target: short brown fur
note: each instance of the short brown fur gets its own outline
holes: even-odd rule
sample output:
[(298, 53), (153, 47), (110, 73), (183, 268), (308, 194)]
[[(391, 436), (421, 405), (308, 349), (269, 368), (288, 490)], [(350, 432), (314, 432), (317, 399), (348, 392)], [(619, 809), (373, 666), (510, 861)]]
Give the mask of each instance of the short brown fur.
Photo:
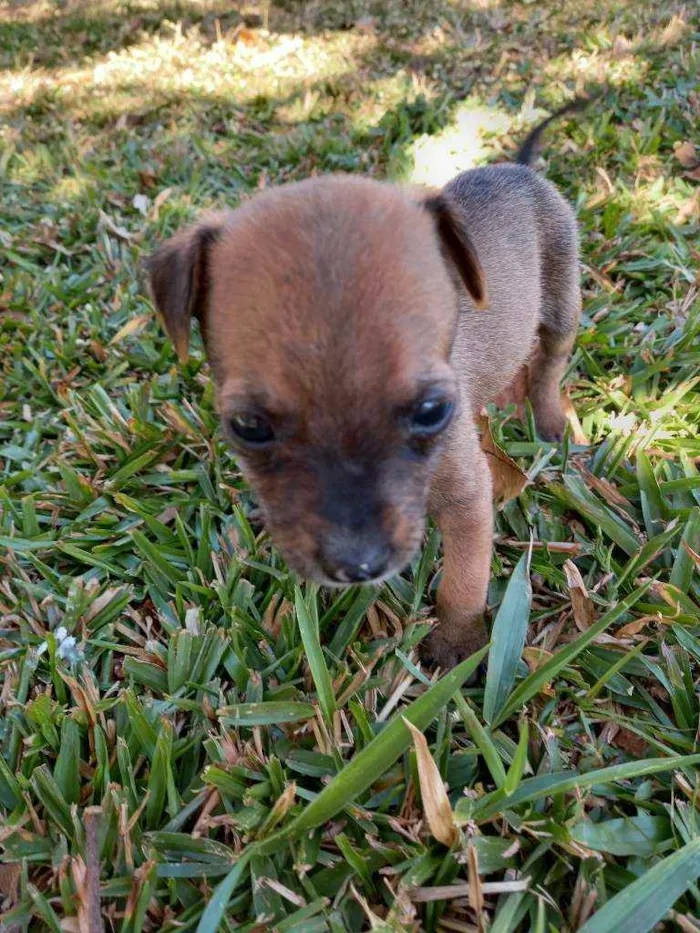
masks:
[[(421, 543), (427, 514), (434, 516), (443, 536), (445, 556), (438, 596), (439, 625), (427, 645), (432, 659), (447, 667), (481, 646), (492, 543), (491, 479), (476, 428), (476, 414), (510, 384), (539, 338), (540, 356), (531, 396), (541, 434), (558, 438), (565, 427), (557, 390), (575, 335), (579, 312), (576, 228), (571, 211), (552, 186), (524, 166), (495, 166), (461, 175), (442, 192), (415, 198), (395, 186), (357, 177), (330, 176), (273, 189), (236, 210), (208, 218), (167, 242), (151, 261), (152, 294), (177, 349), (185, 355), (191, 316), (201, 319), (223, 425), (258, 496), (268, 529), (290, 566), (304, 576), (326, 584), (385, 577), (405, 567)], [(450, 424), (435, 436), (415, 438), (415, 413), (428, 395), (454, 407)], [(257, 449), (237, 440), (230, 423), (241, 415), (261, 417), (274, 433), (273, 441)]]

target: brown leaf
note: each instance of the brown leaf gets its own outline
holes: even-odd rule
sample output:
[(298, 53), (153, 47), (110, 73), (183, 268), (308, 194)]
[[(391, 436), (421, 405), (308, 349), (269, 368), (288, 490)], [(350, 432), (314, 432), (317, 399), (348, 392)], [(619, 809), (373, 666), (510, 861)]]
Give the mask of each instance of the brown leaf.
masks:
[(423, 808), (432, 835), (446, 846), (451, 846), (457, 836), (452, 810), (443, 781), (436, 764), (430, 753), (427, 741), (422, 732), (406, 719), (402, 717), (404, 723), (413, 737)]
[(244, 27), (237, 31), (236, 36), (236, 40), (243, 45), (252, 46), (259, 42), (259, 34), (252, 29)]
[(579, 570), (571, 560), (567, 560), (564, 564), (574, 617), (578, 629), (584, 633), (595, 621), (595, 609), (586, 589), (585, 584)]
[(603, 477), (599, 477), (585, 469), (581, 470), (587, 484), (601, 495), (609, 505), (627, 510), (631, 510), (631, 504), (617, 489), (613, 484)]
[(171, 195), (173, 191), (173, 187), (168, 187), (159, 192), (159, 194), (154, 198), (152, 214), (153, 219), (157, 219), (160, 208)]
[(571, 437), (577, 445), (588, 446), (589, 441), (584, 432), (570, 397), (567, 390), (561, 392), (561, 403), (563, 412), (567, 419), (571, 427)]
[(128, 320), (110, 340), (109, 347), (118, 343), (126, 337), (134, 335), (138, 333), (145, 328), (152, 319), (153, 315), (149, 313), (137, 315)]
[(617, 640), (629, 638), (636, 636), (651, 622), (657, 623), (663, 618), (659, 615), (647, 615), (633, 621), (623, 626), (614, 633)]
[(478, 926), (480, 933), (484, 930), (483, 916), (484, 906), (484, 897), (479, 873), (478, 860), (478, 854), (474, 845), (470, 845), (467, 850), (467, 870), (469, 890), (469, 903), (471, 908), (475, 912)]
[(493, 438), (488, 417), (482, 414), (478, 420), (481, 437), (481, 447), (487, 457), (492, 475), (494, 499), (500, 504), (504, 504), (513, 499), (517, 498), (529, 482), (528, 478), (513, 459), (497, 445)]
[(128, 241), (133, 239), (133, 235), (124, 227), (119, 225), (108, 215), (104, 211), (99, 210), (100, 227), (105, 227), (113, 234), (119, 238)]
[(5, 905), (9, 908), (14, 906), (18, 903), (19, 893), (19, 882), (21, 875), (21, 864), (17, 861), (4, 864), (0, 864), (0, 895), (9, 902)]
[(688, 140), (678, 145), (674, 150), (674, 154), (676, 158), (684, 168), (693, 169), (697, 167), (700, 161), (696, 153), (696, 148), (694, 144)]
[(86, 861), (87, 907), (88, 925), (90, 933), (104, 933), (104, 925), (102, 921), (100, 897), (100, 881), (99, 830), (103, 815), (101, 806), (91, 806), (86, 808), (84, 813)]
[(647, 748), (647, 744), (644, 739), (622, 726), (617, 732), (612, 739), (612, 744), (621, 749), (636, 757), (642, 757), (646, 754)]
[(543, 648), (535, 646), (527, 646), (523, 648), (522, 656), (528, 666), (530, 673), (534, 672), (553, 656), (551, 652)]
[(679, 226), (684, 224), (689, 220), (700, 217), (700, 191), (696, 190), (694, 194), (690, 197), (685, 199), (681, 204), (673, 220), (674, 223)]
[(517, 409), (518, 416), (522, 417), (524, 410), (524, 404), (528, 395), (529, 385), (529, 374), (528, 365), (526, 364), (521, 367), (512, 383), (502, 392), (497, 396), (494, 402), (497, 407), (503, 409), (514, 403)]

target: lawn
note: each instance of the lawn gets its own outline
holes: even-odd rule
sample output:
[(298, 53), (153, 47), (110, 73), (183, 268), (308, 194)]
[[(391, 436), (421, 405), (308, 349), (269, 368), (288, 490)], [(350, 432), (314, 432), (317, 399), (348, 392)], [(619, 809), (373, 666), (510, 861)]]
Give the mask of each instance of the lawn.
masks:
[[(430, 0), (272, 3), (28, 0), (0, 6), (0, 931), (354, 933), (360, 930), (633, 933), (656, 929), (700, 932), (700, 741), (700, 368), (698, 76), (700, 25), (694, 3), (599, 0)], [(575, 206), (581, 225), (584, 314), (566, 385), (581, 428), (557, 447), (537, 440), (531, 416), (491, 410), (493, 442), (510, 457), (511, 496), (498, 506), (489, 604), (494, 629), (487, 675), (470, 684), (471, 662), (440, 678), (420, 665), (419, 644), (431, 628), (441, 548), (433, 531), (412, 568), (382, 587), (322, 592), (291, 576), (258, 523), (255, 504), (219, 434), (201, 342), (181, 367), (147, 297), (141, 262), (155, 244), (207, 207), (236, 204), (267, 186), (335, 170), (438, 185), (460, 169), (510, 156), (527, 129), (581, 88), (603, 88), (590, 110), (551, 129), (539, 166)]]

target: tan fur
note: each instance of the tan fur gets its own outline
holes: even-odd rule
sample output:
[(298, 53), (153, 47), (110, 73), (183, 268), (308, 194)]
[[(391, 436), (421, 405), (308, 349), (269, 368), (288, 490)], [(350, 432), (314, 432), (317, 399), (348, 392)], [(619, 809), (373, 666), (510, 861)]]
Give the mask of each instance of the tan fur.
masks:
[[(274, 426), (275, 442), (266, 451), (235, 445), (241, 466), (256, 491), (271, 535), (292, 569), (318, 582), (337, 584), (344, 572), (327, 570), (361, 563), (365, 554), (387, 561), (374, 576), (382, 578), (403, 569), (419, 547), (428, 513), (434, 516), (443, 536), (445, 556), (438, 598), (440, 625), (428, 643), (432, 658), (447, 667), (484, 643), (483, 619), (492, 547), (491, 480), (479, 443), (474, 416), (513, 381), (539, 337), (539, 360), (530, 394), (542, 434), (557, 437), (564, 427), (557, 389), (575, 334), (579, 311), (576, 230), (571, 212), (553, 188), (525, 167), (498, 166), (461, 175), (441, 193), (414, 197), (397, 187), (357, 177), (330, 176), (270, 190), (234, 211), (207, 218), (168, 241), (150, 262), (155, 302), (181, 355), (186, 352), (190, 316), (199, 317), (215, 382), (217, 403), (225, 433), (235, 441), (227, 423), (236, 412), (256, 410)], [(456, 403), (454, 418), (443, 433), (418, 448), (407, 434), (407, 412), (428, 386)]]

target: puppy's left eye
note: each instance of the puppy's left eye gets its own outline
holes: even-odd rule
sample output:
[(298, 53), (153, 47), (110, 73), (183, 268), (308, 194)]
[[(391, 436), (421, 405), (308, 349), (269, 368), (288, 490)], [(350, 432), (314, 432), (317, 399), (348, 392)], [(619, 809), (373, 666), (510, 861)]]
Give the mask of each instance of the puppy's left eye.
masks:
[(274, 440), (274, 433), (269, 421), (261, 415), (249, 413), (233, 414), (229, 419), (229, 426), (236, 440), (250, 447), (261, 447), (266, 446)]
[(425, 398), (416, 404), (410, 414), (409, 427), (412, 435), (418, 437), (425, 437), (434, 435), (445, 429), (450, 422), (454, 409), (454, 404), (451, 400), (440, 396)]

